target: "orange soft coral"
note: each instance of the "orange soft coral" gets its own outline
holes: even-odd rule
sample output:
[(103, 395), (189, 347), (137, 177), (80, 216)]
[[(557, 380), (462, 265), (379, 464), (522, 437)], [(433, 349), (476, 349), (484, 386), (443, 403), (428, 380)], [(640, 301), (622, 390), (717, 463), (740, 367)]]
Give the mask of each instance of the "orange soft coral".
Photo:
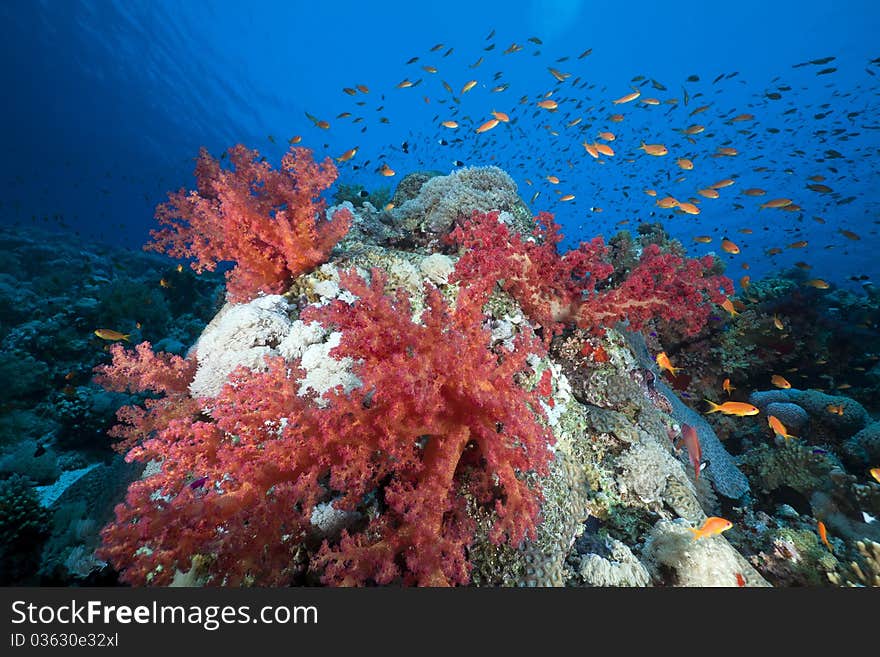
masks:
[(213, 270), (220, 261), (233, 261), (237, 264), (227, 275), (227, 288), (231, 301), (243, 301), (259, 292), (279, 293), (291, 279), (326, 261), (332, 248), (347, 232), (352, 220), (351, 212), (340, 209), (329, 222), (324, 216), (325, 205), (319, 195), (336, 180), (337, 172), (329, 157), (320, 165), (315, 162), (309, 149), (294, 146), (283, 158), (281, 170), (273, 170), (255, 151), (238, 144), (227, 151), (233, 169), (225, 169), (202, 148), (196, 166), (197, 190), (188, 192), (181, 190), (169, 195), (169, 201), (157, 207), (156, 216), (163, 229), (151, 231), (152, 241), (144, 249), (164, 252), (177, 258), (193, 258), (192, 268), (197, 272)]

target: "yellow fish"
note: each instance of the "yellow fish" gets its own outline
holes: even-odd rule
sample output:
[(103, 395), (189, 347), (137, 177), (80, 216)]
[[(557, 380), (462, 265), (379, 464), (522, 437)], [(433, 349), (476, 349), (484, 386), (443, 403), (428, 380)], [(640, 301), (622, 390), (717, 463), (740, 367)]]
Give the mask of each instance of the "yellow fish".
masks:
[(470, 90), (475, 86), (476, 86), (477, 82), (476, 80), (471, 80), (466, 83), (463, 87), (461, 92), (462, 94), (466, 93)]
[(873, 478), (879, 483), (880, 483), (880, 467), (876, 467), (869, 470), (870, 473)]
[(734, 386), (732, 386), (729, 378), (725, 378), (722, 385), (723, 390), (730, 396), (731, 392), (736, 389)]
[(693, 528), (688, 528), (693, 534), (693, 539), (695, 540), (720, 534), (733, 526), (732, 522), (720, 517), (708, 517), (699, 529)]
[(130, 334), (123, 334), (114, 330), (101, 328), (94, 331), (94, 334), (98, 337), (105, 340), (112, 341), (124, 340), (129, 341)]

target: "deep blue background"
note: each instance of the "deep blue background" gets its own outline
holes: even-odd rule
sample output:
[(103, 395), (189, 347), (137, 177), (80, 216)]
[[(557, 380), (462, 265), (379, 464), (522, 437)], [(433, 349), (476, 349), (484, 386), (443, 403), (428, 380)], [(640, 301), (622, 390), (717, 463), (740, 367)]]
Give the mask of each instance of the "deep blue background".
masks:
[[(876, 255), (878, 211), (876, 162), (880, 147), (880, 66), (868, 63), (880, 55), (880, 3), (873, 1), (676, 2), (638, 1), (378, 2), (161, 2), (1, 0), (0, 5), (4, 144), (0, 179), (0, 216), (4, 222), (62, 220), (87, 236), (134, 247), (145, 242), (155, 206), (169, 190), (192, 185), (192, 159), (203, 144), (216, 154), (237, 141), (259, 149), (277, 164), (290, 136), (298, 135), (320, 155), (336, 156), (355, 145), (360, 149), (353, 161), (340, 165), (341, 181), (376, 186), (393, 184), (409, 171), (429, 167), (448, 172), (456, 159), (469, 164), (496, 163), (515, 177), (525, 200), (542, 191), (532, 209), (554, 211), (571, 239), (613, 234), (618, 221), (663, 220), (697, 254), (712, 250), (726, 233), (744, 248), (728, 272), (736, 279), (745, 261), (753, 277), (801, 259), (814, 266), (809, 274), (836, 282), (862, 272), (880, 278)], [(642, 190), (651, 187), (684, 200), (699, 188), (733, 175), (738, 181), (717, 200), (702, 200), (700, 217), (660, 213)], [(679, 98), (679, 106), (611, 105), (639, 74), (663, 83), (668, 91), (642, 87), (644, 97)], [(617, 133), (616, 156), (603, 165), (590, 159), (579, 144), (606, 129)], [(515, 122), (479, 136), (473, 132), (493, 108), (510, 113)], [(803, 214), (756, 209), (760, 201), (787, 196), (804, 208)], [(653, 159), (636, 150), (641, 140), (666, 143), (671, 155)], [(816, 76), (822, 66), (791, 67), (796, 63), (833, 55), (836, 73)], [(678, 130), (696, 122), (707, 125), (696, 146), (684, 142)], [(534, 107), (541, 95), (553, 89), (561, 107), (554, 115)], [(823, 195), (805, 189), (808, 176), (822, 174), (835, 193)], [(693, 157), (696, 167), (678, 184), (677, 156)], [(744, 111), (756, 114), (756, 121), (728, 126), (723, 120)], [(737, 158), (710, 158), (719, 144), (738, 148)], [(751, 185), (768, 189), (764, 199), (744, 198), (740, 192)], [(305, 118), (305, 111), (331, 122), (331, 130), (319, 130)], [(397, 178), (382, 178), (373, 171), (383, 161), (397, 171)], [(454, 114), (462, 127), (454, 133), (437, 125)], [(547, 71), (548, 65), (573, 76), (560, 85)], [(345, 95), (341, 88), (367, 84), (370, 94)], [(778, 102), (765, 97), (781, 85), (791, 87)], [(402, 79), (424, 79), (418, 88), (397, 89)], [(692, 244), (691, 236), (713, 234), (712, 245)], [(440, 82), (447, 80), (462, 104), (454, 104)], [(609, 123), (606, 117), (617, 110), (627, 115), (623, 123)], [(830, 147), (845, 157), (819, 162)], [(707, 102), (711, 110), (690, 118), (688, 112)], [(853, 230), (863, 239), (850, 242), (838, 230)], [(459, 90), (471, 78), (479, 84), (465, 96)], [(512, 42), (523, 46), (521, 53), (501, 54)], [(557, 194), (575, 193), (575, 202), (559, 203)], [(802, 250), (785, 248), (801, 238), (810, 244)], [(503, 81), (511, 87), (501, 94), (489, 90)], [(555, 187), (543, 179), (552, 173), (563, 181)], [(784, 254), (770, 258), (765, 251), (780, 246)], [(569, 129), (565, 123), (580, 115), (583, 123)], [(681, 103), (684, 87), (692, 98), (687, 108)], [(437, 75), (424, 72), (423, 63), (438, 67)], [(463, 139), (441, 147), (439, 137)], [(712, 84), (717, 74), (739, 74)], [(590, 88), (574, 88), (578, 75)], [(398, 149), (407, 140), (410, 154)], [(695, 73), (699, 83), (684, 82)], [(588, 47), (593, 54), (576, 59)]]

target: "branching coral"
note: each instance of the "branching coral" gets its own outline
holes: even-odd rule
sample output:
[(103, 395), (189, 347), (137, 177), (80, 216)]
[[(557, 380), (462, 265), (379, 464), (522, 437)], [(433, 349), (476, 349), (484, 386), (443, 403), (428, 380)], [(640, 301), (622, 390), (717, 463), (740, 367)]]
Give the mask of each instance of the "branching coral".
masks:
[(118, 424), (109, 431), (109, 436), (118, 440), (114, 448), (123, 453), (150, 437), (154, 432), (164, 429), (172, 419), (190, 417), (198, 412), (198, 405), (188, 396), (188, 387), (195, 373), (197, 364), (194, 358), (186, 359), (170, 354), (153, 352), (150, 342), (144, 342), (137, 345), (134, 350), (126, 350), (119, 342), (110, 348), (112, 363), (95, 368), (95, 382), (111, 391), (156, 394), (162, 396), (146, 398), (143, 407), (134, 404), (124, 406), (117, 411)]
[(230, 300), (245, 300), (257, 292), (280, 293), (293, 277), (308, 271), (325, 261), (333, 247), (347, 232), (353, 217), (347, 210), (338, 211), (331, 222), (324, 218), (324, 204), (319, 195), (336, 179), (337, 171), (328, 157), (321, 165), (314, 161), (310, 149), (294, 147), (282, 159), (281, 170), (275, 171), (253, 150), (237, 145), (227, 150), (233, 169), (225, 169), (203, 149), (196, 165), (197, 190), (188, 192), (181, 190), (169, 195), (169, 201), (157, 207), (156, 216), (163, 229), (151, 231), (152, 241), (145, 248), (180, 258), (193, 258), (192, 268), (197, 272), (212, 271), (220, 261), (233, 261), (237, 264), (227, 275), (227, 288)]
[[(453, 310), (433, 286), (426, 285), (427, 309), (416, 324), (406, 294), (384, 295), (385, 276), (374, 269), (370, 285), (351, 271), (339, 279), (357, 298), (352, 305), (340, 300), (303, 311), (303, 321), (318, 321), (342, 331), (342, 338), (330, 355), (337, 359), (352, 358), (362, 386), (348, 393), (341, 385), (323, 395), (324, 408), (297, 394), (304, 372), (279, 357), (266, 359), (267, 371), (235, 370), (217, 397), (207, 401), (209, 414), (151, 418), (153, 410), (145, 411), (138, 424), (156, 429), (128, 453), (128, 459), (162, 461), (158, 472), (131, 485), (125, 504), (118, 505), (116, 522), (105, 528), (101, 557), (111, 560), (128, 583), (167, 584), (197, 561), (207, 583), (282, 585), (294, 579), (294, 554), (307, 536), (313, 510), (329, 501), (337, 511), (360, 511), (367, 519), (365, 526), (344, 531), (339, 540), (325, 541), (310, 564), (328, 584), (402, 583), (423, 585), (462, 584), (470, 579), (466, 549), (474, 537), (475, 525), (465, 511), (469, 499), (494, 516), (489, 536), (493, 542), (515, 544), (534, 534), (542, 493), (526, 474), (546, 475), (553, 437), (540, 420), (539, 392), (527, 392), (516, 383), (530, 352), (541, 351), (541, 344), (532, 334), (519, 334), (513, 351), (489, 349), (490, 332), (482, 327), (482, 307), (489, 293), (485, 286), (462, 289)], [(114, 356), (124, 380), (161, 385), (162, 381), (144, 381), (140, 367), (117, 352)], [(146, 364), (156, 358), (142, 349), (133, 357)], [(184, 371), (174, 359), (163, 363), (168, 370)], [(179, 379), (165, 388), (178, 391)]]
[(481, 278), (500, 282), (502, 288), (516, 298), (525, 312), (544, 327), (548, 338), (561, 330), (561, 324), (572, 323), (583, 329), (600, 331), (621, 321), (628, 321), (631, 329), (638, 330), (654, 317), (661, 316), (668, 321), (680, 323), (685, 334), (696, 333), (705, 324), (712, 309), (711, 303), (720, 303), (733, 290), (729, 278), (708, 274), (715, 262), (710, 258), (690, 259), (663, 252), (654, 243), (645, 247), (638, 263), (616, 287), (606, 286), (606, 279), (616, 272), (608, 260), (608, 250), (601, 238), (597, 237), (560, 256), (556, 247), (562, 238), (550, 213), (541, 213), (532, 240), (524, 239), (500, 222), (498, 212), (483, 213), (474, 212), (470, 219), (456, 227), (450, 238), (466, 249), (457, 268), (459, 280)]

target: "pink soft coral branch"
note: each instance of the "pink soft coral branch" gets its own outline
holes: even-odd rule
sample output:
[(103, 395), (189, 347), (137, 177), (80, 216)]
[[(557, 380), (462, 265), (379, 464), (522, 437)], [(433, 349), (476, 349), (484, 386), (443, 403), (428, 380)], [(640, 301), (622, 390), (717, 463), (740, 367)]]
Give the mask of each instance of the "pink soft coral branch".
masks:
[(258, 292), (277, 293), (293, 278), (326, 261), (332, 248), (347, 232), (353, 218), (348, 210), (338, 210), (330, 222), (324, 216), (325, 203), (319, 197), (336, 179), (337, 171), (329, 157), (321, 165), (315, 162), (309, 149), (294, 146), (282, 159), (280, 170), (272, 170), (268, 163), (260, 159), (257, 151), (238, 144), (227, 151), (233, 169), (225, 169), (202, 148), (196, 166), (197, 190), (188, 192), (181, 190), (169, 195), (169, 201), (158, 206), (156, 216), (163, 229), (151, 231), (152, 240), (144, 249), (159, 251), (178, 258), (193, 258), (192, 268), (197, 272), (213, 270), (220, 261), (234, 261), (237, 266), (227, 274), (227, 287), (230, 299), (236, 301), (245, 300)]
[(458, 280), (470, 282), (475, 280), (498, 281), (502, 288), (516, 298), (525, 313), (542, 326), (548, 341), (566, 325), (573, 323), (586, 330), (599, 331), (621, 321), (628, 321), (631, 328), (637, 331), (655, 316), (680, 323), (686, 333), (693, 334), (707, 322), (712, 303), (722, 303), (725, 293), (732, 294), (732, 282), (725, 276), (709, 275), (712, 258), (689, 259), (662, 252), (656, 244), (645, 247), (639, 262), (616, 287), (609, 286), (608, 278), (616, 271), (606, 259), (609, 251), (599, 236), (560, 257), (555, 247), (562, 239), (550, 213), (539, 213), (532, 241), (525, 239), (499, 221), (499, 212), (474, 213), (470, 219), (456, 227), (450, 238), (466, 249), (455, 270)]

